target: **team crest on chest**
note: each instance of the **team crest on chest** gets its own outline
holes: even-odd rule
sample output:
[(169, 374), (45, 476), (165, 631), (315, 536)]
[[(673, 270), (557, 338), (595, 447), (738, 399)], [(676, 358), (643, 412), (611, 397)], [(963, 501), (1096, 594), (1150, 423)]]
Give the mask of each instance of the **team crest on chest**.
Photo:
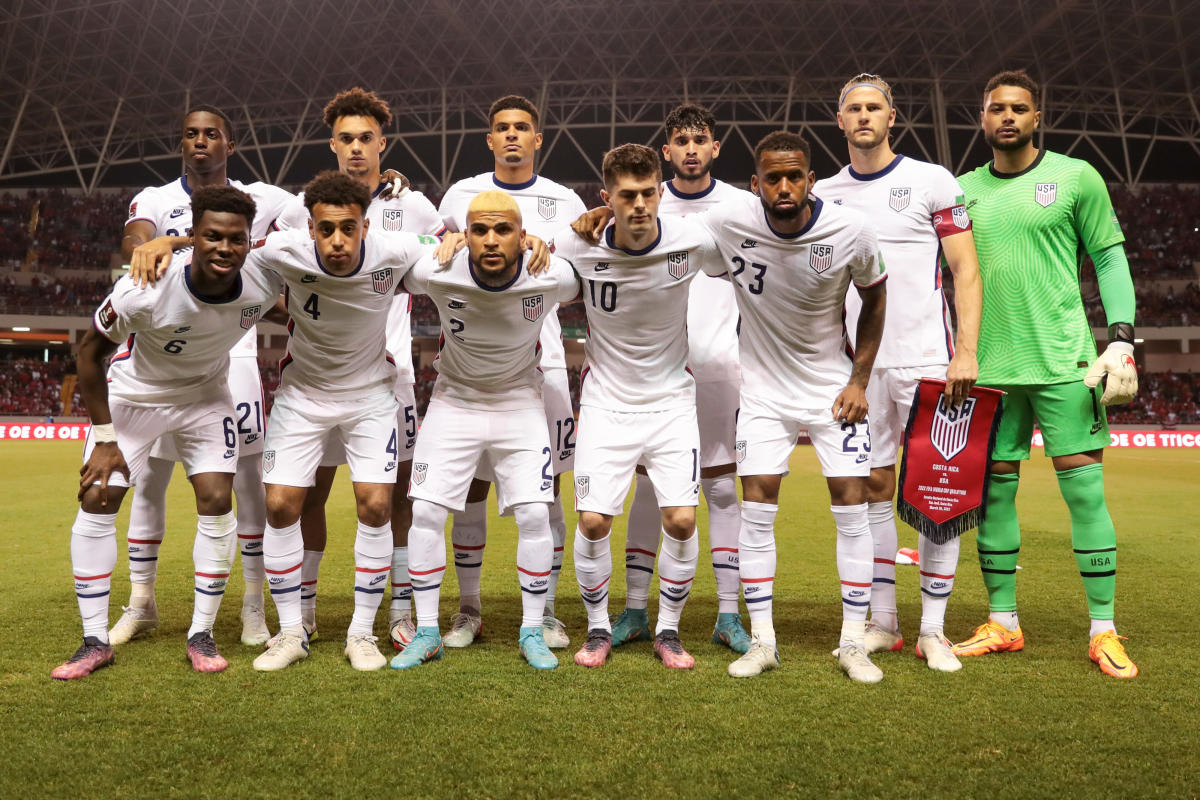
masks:
[(958, 407), (948, 405), (944, 395), (939, 398), (938, 405), (931, 423), (930, 441), (945, 461), (950, 461), (964, 449), (967, 442), (972, 413), (977, 402), (975, 398), (969, 397)]
[(834, 249), (833, 245), (818, 244), (814, 244), (810, 246), (810, 257), (809, 261), (810, 267), (818, 274), (825, 272), (832, 265)]
[(1057, 183), (1038, 183), (1035, 187), (1035, 200), (1041, 207), (1047, 207), (1055, 202), (1057, 193)]
[(383, 229), (386, 231), (390, 231), (394, 232), (402, 230), (403, 218), (403, 209), (384, 209), (382, 217)]
[(895, 187), (890, 189), (889, 202), (889, 206), (893, 211), (900, 212), (907, 208), (911, 200), (911, 187)]
[(543, 310), (543, 295), (538, 295), (527, 297), (522, 299), (523, 314), (524, 318), (531, 322), (535, 322), (542, 316)]
[(242, 309), (240, 324), (243, 329), (249, 329), (253, 327), (259, 316), (261, 309), (260, 304)]
[(426, 479), (428, 471), (428, 463), (414, 463), (413, 468), (412, 479), (415, 484), (419, 485), (423, 483)]
[(376, 293), (383, 294), (391, 293), (393, 286), (393, 272), (391, 268), (383, 268), (372, 273), (373, 289)]
[(538, 212), (541, 217), (547, 220), (555, 219), (556, 213), (556, 199), (549, 197), (538, 197)]
[(666, 258), (668, 271), (669, 275), (676, 280), (680, 279), (688, 273), (688, 255), (687, 251), (680, 251), (667, 254)]

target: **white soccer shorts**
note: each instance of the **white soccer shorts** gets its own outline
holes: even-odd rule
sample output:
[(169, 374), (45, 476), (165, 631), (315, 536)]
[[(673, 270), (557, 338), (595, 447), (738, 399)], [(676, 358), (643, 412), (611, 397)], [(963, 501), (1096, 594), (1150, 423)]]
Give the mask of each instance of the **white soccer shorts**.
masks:
[(334, 399), (328, 396), (312, 397), (294, 389), (281, 389), (276, 395), (268, 426), (266, 448), (263, 453), (263, 483), (303, 487), (312, 486), (327, 442), (331, 433), (344, 448), (352, 482), (394, 484), (401, 445), (397, 429), (397, 401), (390, 387), (368, 395)]
[(734, 446), (739, 405), (740, 380), (697, 383), (696, 389), (697, 418), (701, 447), (700, 463), (702, 468), (722, 466), (735, 463)]
[(617, 412), (586, 405), (581, 411), (575, 469), (576, 510), (615, 516), (621, 515), (636, 466), (644, 465), (652, 482), (660, 508), (698, 505), (700, 464), (699, 457), (700, 444), (695, 408), (688, 407), (656, 412)]
[(534, 502), (550, 503), (553, 499), (553, 453), (546, 435), (545, 414), (542, 408), (488, 411), (457, 406), (434, 398), (430, 403), (423, 421), (414, 454), (408, 497), (433, 502), (456, 511), (463, 511), (470, 485), (481, 462), (489, 463), (497, 485), (497, 499), (502, 515), (510, 506)]
[(870, 427), (867, 420), (857, 423), (845, 423), (834, 421), (830, 409), (815, 409), (796, 416), (781, 417), (768, 403), (743, 395), (738, 419), (735, 449), (738, 475), (787, 475), (789, 459), (801, 430), (807, 429), (825, 477), (866, 477), (870, 472), (871, 447)]
[[(397, 441), (398, 461), (402, 463), (411, 460), (416, 441), (418, 425), (416, 414), (414, 387), (412, 383), (397, 383), (395, 390), (398, 405), (397, 420)], [(338, 434), (331, 431), (326, 441), (320, 463), (320, 467), (335, 467), (347, 463), (345, 449)]]
[(946, 365), (899, 368), (881, 368), (872, 371), (866, 394), (869, 406), (868, 414), (871, 434), (871, 467), (876, 468), (894, 465), (915, 397), (919, 380), (923, 377), (945, 380)]
[(554, 453), (553, 471), (555, 475), (573, 470), (576, 441), (576, 424), (570, 392), (568, 375), (566, 368), (544, 368), (543, 398), (550, 445)]
[[(234, 421), (239, 440), (239, 457), (262, 453), (265, 440), (266, 418), (261, 378), (256, 358), (232, 356), (229, 361), (228, 384), (234, 410)], [(170, 437), (162, 437), (152, 446), (150, 457), (176, 462), (181, 460)]]

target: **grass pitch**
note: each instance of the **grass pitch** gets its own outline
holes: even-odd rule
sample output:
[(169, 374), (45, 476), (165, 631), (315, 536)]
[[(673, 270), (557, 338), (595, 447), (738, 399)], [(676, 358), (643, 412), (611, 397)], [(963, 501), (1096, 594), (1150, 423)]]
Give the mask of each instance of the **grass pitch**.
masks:
[[(534, 673), (515, 650), (519, 611), (513, 523), (492, 518), (484, 575), (484, 639), (412, 672), (355, 673), (343, 659), (341, 639), (352, 608), (352, 501), (344, 474), (330, 503), (330, 546), (322, 567), (318, 639), (308, 660), (279, 674), (257, 674), (250, 667), (257, 650), (239, 645), (240, 566), (236, 568), (214, 636), (232, 666), (223, 675), (193, 675), (183, 655), (191, 604), (192, 500), (181, 472), (173, 484), (158, 587), (161, 626), (150, 638), (118, 647), (117, 664), (81, 681), (54, 683), (48, 673), (79, 645), (79, 621), (70, 579), (69, 530), (74, 516), (78, 443), (0, 442), (4, 512), (0, 538), (0, 711), (4, 754), (0, 798), (91, 796), (182, 797), (319, 797), (386, 792), (397, 796), (544, 797), (874, 796), (1019, 797), (1196, 796), (1200, 789), (1200, 722), (1194, 600), (1200, 548), (1195, 532), (1200, 463), (1190, 451), (1108, 451), (1109, 504), (1120, 538), (1117, 624), (1143, 674), (1128, 682), (1105, 677), (1087, 658), (1087, 610), (1069, 542), (1069, 522), (1047, 459), (1036, 450), (1017, 495), (1024, 533), (1019, 595), (1026, 651), (967, 660), (959, 674), (935, 674), (911, 654), (920, 614), (917, 570), (900, 567), (897, 585), (906, 652), (877, 655), (886, 680), (875, 687), (851, 684), (830, 656), (840, 624), (832, 519), (812, 449), (796, 450), (778, 518), (779, 564), (775, 611), (784, 666), (758, 679), (737, 682), (724, 673), (731, 653), (708, 642), (716, 607), (712, 571), (702, 562), (680, 634), (698, 663), (690, 674), (666, 671), (645, 642), (619, 649), (603, 670), (577, 669), (566, 651), (556, 672)], [(961, 640), (987, 616), (972, 534), (967, 536), (947, 620), (947, 635)], [(577, 644), (586, 626), (568, 554), (557, 609)], [(112, 622), (129, 591), (123, 541), (112, 593)], [(443, 593), (443, 622), (453, 609), (456, 587), (451, 569)], [(618, 554), (611, 610), (620, 611), (622, 579)], [(915, 532), (902, 526), (901, 544), (915, 546)]]

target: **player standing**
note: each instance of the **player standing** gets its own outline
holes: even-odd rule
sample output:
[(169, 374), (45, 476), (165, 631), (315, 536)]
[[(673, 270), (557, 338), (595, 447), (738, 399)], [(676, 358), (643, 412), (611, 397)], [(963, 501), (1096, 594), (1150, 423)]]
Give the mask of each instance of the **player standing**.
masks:
[[(232, 509), (233, 474), (238, 465), (239, 438), (227, 380), (230, 350), (272, 304), (282, 288), (276, 276), (242, 265), (251, 246), (250, 226), (256, 214), (254, 201), (231, 186), (198, 189), (190, 200), (195, 246), (190, 263), (174, 270), (154, 287), (138, 288), (130, 277), (123, 277), (97, 311), (79, 350), (80, 387), (93, 425), (85, 449), (79, 496), (81, 506), (71, 530), (71, 553), (75, 587), (83, 625), (83, 646), (51, 675), (63, 680), (83, 677), (114, 662), (107, 626), (111, 576), (117, 560), (115, 519), (127, 488), (143, 479), (151, 448), (160, 437), (171, 437), (195, 491), (198, 519), (195, 546), (195, 606), (187, 641), (187, 655), (196, 671), (219, 672), (229, 665), (218, 652), (211, 633), (234, 558), (236, 522)], [(106, 381), (104, 363), (121, 341), (127, 342), (125, 351), (113, 358)]]
[[(495, 101), (489, 109), (488, 147), (494, 154), (494, 170), (458, 181), (446, 193), (438, 210), (449, 230), (464, 231), (469, 203), (480, 192), (499, 189), (511, 195), (519, 207), (526, 232), (549, 242), (553, 234), (586, 210), (576, 193), (534, 172), (535, 154), (542, 144), (538, 111), (530, 100), (510, 94)], [(548, 309), (541, 331), (541, 365), (545, 378), (543, 396), (551, 444), (554, 449), (554, 499), (550, 507), (550, 523), (554, 538), (554, 563), (546, 597), (545, 640), (551, 648), (564, 648), (570, 643), (563, 624), (554, 617), (556, 592), (566, 534), (558, 476), (574, 467), (575, 421), (571, 400), (557, 307)], [(481, 631), (480, 577), (486, 538), (486, 501), (489, 477), (485, 467), (469, 493), (462, 513), (455, 513), (451, 535), (460, 590), (460, 611), (454, 615), (443, 644), (449, 647), (467, 647)]]
[[(1104, 406), (1131, 401), (1138, 388), (1133, 357), (1135, 298), (1121, 230), (1101, 176), (1087, 162), (1037, 148), (1032, 141), (1040, 120), (1038, 85), (1022, 70), (993, 75), (985, 87), (981, 123), (994, 160), (959, 178), (974, 224), (984, 295), (979, 345), (979, 381), (1004, 390), (1003, 415), (992, 454), (985, 516), (977, 537), (978, 554), (989, 598), (990, 618), (954, 650), (959, 657), (1024, 649), (1024, 639), (1016, 609), (1016, 574), (1021, 535), (1015, 507), (1020, 461), (1028, 459), (1034, 419), (1038, 421), (1071, 517), (1072, 542), (1091, 617), (1089, 655), (1107, 675), (1132, 679), (1139, 671), (1124, 650), (1113, 624), (1116, 564), (1116, 533), (1105, 503), (1102, 459), (1109, 437)], [(1078, 265), (1084, 251), (1092, 258), (1109, 327), (1107, 349), (1098, 357), (1080, 295)]]
[[(196, 105), (184, 116), (181, 149), (185, 174), (164, 186), (145, 188), (132, 199), (121, 245), (123, 258), (136, 267), (191, 245), (193, 219), (190, 201), (195, 190), (205, 187), (230, 185), (249, 193), (257, 208), (250, 235), (255, 242), (264, 237), (279, 214), (294, 197), (287, 191), (258, 181), (247, 185), (227, 178), (227, 162), (235, 147), (233, 129), (228, 117), (214, 106)], [(243, 557), (242, 643), (249, 645), (264, 644), (268, 637), (263, 600), (262, 540), (265, 521), (265, 503), (261, 473), (261, 455), (265, 430), (265, 412), (257, 355), (257, 328), (251, 326), (230, 354), (229, 386), (235, 409), (240, 458), (233, 484), (237, 502), (237, 534)], [(158, 554), (166, 529), (166, 493), (178, 456), (167, 436), (150, 451), (145, 470), (131, 502), (128, 542), (131, 587), (130, 604), (109, 633), (112, 644), (121, 644), (158, 626), (155, 586)], [(134, 250), (158, 238), (154, 245), (134, 254)]]
[[(868, 514), (874, 547), (874, 576), (871, 597), (871, 618), (865, 638), (867, 653), (904, 648), (896, 607), (895, 563), (898, 541), (894, 504), (897, 453), (921, 377), (945, 379), (947, 400), (957, 405), (968, 395), (977, 375), (976, 351), (981, 300), (978, 267), (970, 225), (957, 182), (946, 168), (893, 153), (888, 139), (896, 117), (890, 85), (877, 75), (861, 74), (850, 79), (841, 90), (837, 120), (848, 141), (850, 161), (835, 177), (820, 180), (813, 191), (824, 200), (858, 210), (871, 219), (888, 271), (888, 303), (885, 326), (867, 392), (871, 438)], [(941, 545), (921, 534), (919, 541), (922, 614), (916, 653), (934, 670), (955, 671), (962, 668), (943, 633), (946, 606), (953, 586), (960, 546), (958, 536)], [(952, 343), (950, 317), (941, 286), (941, 256), (953, 272), (958, 329)], [(855, 291), (847, 296), (847, 330), (854, 331), (861, 304)]]

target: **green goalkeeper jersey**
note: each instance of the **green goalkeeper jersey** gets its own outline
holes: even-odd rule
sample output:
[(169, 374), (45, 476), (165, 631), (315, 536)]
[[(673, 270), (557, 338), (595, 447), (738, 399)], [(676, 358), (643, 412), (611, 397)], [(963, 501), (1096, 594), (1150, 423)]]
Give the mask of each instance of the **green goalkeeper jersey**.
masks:
[(1030, 167), (1016, 174), (995, 173), (990, 162), (959, 178), (972, 223), (982, 282), (983, 300), (978, 352), (980, 385), (1029, 385), (1062, 383), (1082, 379), (1097, 352), (1081, 297), (1079, 273), (1083, 256), (1125, 241), (1105, 186), (1098, 172), (1085, 161), (1042, 150)]

